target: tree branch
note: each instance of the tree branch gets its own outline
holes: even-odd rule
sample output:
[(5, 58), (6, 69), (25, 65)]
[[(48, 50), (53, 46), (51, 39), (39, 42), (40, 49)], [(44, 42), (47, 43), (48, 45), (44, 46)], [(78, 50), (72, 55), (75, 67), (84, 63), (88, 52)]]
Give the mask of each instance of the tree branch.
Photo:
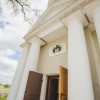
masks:
[[(40, 11), (42, 10), (36, 9), (34, 7), (34, 9), (27, 3), (29, 2), (25, 2), (21, 0), (7, 0), (10, 1), (12, 4), (13, 9), (21, 10), (22, 14), (23, 12), (24, 18), (27, 22), (29, 19), (30, 18), (28, 18), (26, 13), (29, 12), (27, 13), (32, 12), (30, 13), (34, 12), (35, 16), (32, 17), (34, 18), (35, 17), (39, 17), (40, 15)], [(32, 11), (27, 11), (26, 8), (30, 9)], [(21, 8), (20, 9), (20, 7), (21, 7)]]

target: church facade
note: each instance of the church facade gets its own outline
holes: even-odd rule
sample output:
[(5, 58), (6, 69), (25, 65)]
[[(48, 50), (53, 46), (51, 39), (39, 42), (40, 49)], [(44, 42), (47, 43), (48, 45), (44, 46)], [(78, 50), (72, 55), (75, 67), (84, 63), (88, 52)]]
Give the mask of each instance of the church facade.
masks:
[(21, 45), (23, 49), (22, 55), (17, 68), (12, 84), (7, 100), (100, 100), (100, 0), (49, 0), (47, 9), (34, 25), (29, 31), (24, 38), (25, 42)]

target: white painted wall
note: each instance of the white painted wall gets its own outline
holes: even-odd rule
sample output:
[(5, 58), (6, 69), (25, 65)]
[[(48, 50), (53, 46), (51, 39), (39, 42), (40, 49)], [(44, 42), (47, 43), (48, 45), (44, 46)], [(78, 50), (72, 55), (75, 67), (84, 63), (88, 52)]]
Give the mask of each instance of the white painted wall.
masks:
[(62, 54), (57, 55), (52, 57), (49, 57), (49, 48), (56, 44), (62, 43), (66, 43), (67, 45), (67, 34), (66, 36), (51, 42), (46, 45), (42, 47), (41, 46), (40, 56), (38, 68), (37, 67), (38, 72), (40, 72), (46, 74), (59, 73), (59, 66), (62, 66), (67, 68), (67, 52), (66, 52)]

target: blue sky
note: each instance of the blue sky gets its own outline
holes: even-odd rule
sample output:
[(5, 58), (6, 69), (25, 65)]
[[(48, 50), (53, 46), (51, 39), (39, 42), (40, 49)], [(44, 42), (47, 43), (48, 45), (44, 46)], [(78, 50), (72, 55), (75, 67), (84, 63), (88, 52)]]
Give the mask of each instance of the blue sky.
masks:
[[(22, 50), (19, 45), (23, 42), (24, 42), (23, 37), (31, 27), (31, 25), (27, 22), (24, 21), (23, 16), (22, 14), (19, 14), (16, 16), (13, 14), (11, 8), (7, 5), (6, 0), (0, 0), (0, 84), (11, 84), (13, 77), (17, 67), (18, 62), (20, 58)], [(46, 11), (45, 10), (47, 6), (47, 2), (49, 1), (45, 0), (44, 1), (43, 3), (43, 0), (30, 0), (36, 9), (37, 8), (38, 8), (42, 10), (42, 11)]]

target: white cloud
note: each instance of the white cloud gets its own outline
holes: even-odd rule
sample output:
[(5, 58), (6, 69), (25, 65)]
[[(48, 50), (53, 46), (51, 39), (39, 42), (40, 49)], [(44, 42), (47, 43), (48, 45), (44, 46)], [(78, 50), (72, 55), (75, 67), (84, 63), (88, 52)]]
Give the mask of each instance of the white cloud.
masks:
[(14, 75), (18, 62), (19, 61), (9, 58), (8, 56), (14, 55), (15, 53), (16, 52), (11, 50), (7, 50), (5, 51), (1, 51), (0, 54), (0, 83), (4, 84), (8, 84), (6, 83), (11, 84), (12, 79)]
[[(15, 56), (15, 57), (17, 56), (17, 52), (15, 51), (17, 51), (21, 52), (21, 48), (19, 46), (23, 41), (23, 37), (27, 32), (30, 28), (31, 26), (28, 24), (29, 23), (24, 21), (23, 16), (24, 15), (20, 14), (16, 16), (14, 14), (10, 14), (12, 13), (12, 11), (8, 6), (6, 2), (5, 1), (7, 0), (0, 0), (0, 2), (4, 2), (0, 5), (3, 9), (2, 15), (1, 13), (0, 16), (0, 21), (7, 23), (9, 24), (5, 24), (4, 28), (0, 28), (0, 83), (8, 83), (10, 84), (14, 75), (18, 62), (18, 58), (16, 61), (14, 58), (10, 58), (9, 56)], [(37, 8), (39, 8), (43, 10), (43, 12), (46, 8), (47, 2), (49, 0), (43, 0), (45, 1), (39, 0), (29, 0), (33, 2), (34, 2), (34, 6)]]
[(5, 84), (11, 84), (13, 77), (13, 75), (16, 73), (12, 71), (6, 72), (0, 71), (0, 83)]
[(0, 57), (0, 64), (3, 65), (7, 66), (10, 70), (14, 70), (14, 72), (17, 66), (17, 61), (9, 58), (7, 57), (2, 57), (4, 56)]
[[(19, 45), (23, 42), (23, 39), (22, 39), (25, 34), (26, 31), (27, 33), (28, 28), (27, 30), (24, 28), (19, 29), (18, 27), (14, 27), (9, 25), (9, 27), (8, 25), (5, 29), (1, 30), (0, 31), (0, 41), (1, 45), (0, 48), (6, 48), (6, 49), (10, 48), (15, 49), (19, 49)], [(23, 26), (22, 23), (21, 25)], [(20, 26), (19, 24), (18, 26)], [(2, 44), (3, 44), (3, 45), (2, 46)]]
[(10, 49), (6, 49), (8, 50), (1, 50), (0, 53), (0, 83), (6, 84), (8, 84), (6, 83), (11, 84), (15, 71), (18, 63), (18, 61), (13, 59), (9, 58), (9, 56), (12, 56), (16, 54), (16, 52)]
[(12, 49), (8, 49), (6, 50), (1, 50), (0, 52), (0, 56), (11, 56), (15, 54), (15, 51), (11, 50)]

